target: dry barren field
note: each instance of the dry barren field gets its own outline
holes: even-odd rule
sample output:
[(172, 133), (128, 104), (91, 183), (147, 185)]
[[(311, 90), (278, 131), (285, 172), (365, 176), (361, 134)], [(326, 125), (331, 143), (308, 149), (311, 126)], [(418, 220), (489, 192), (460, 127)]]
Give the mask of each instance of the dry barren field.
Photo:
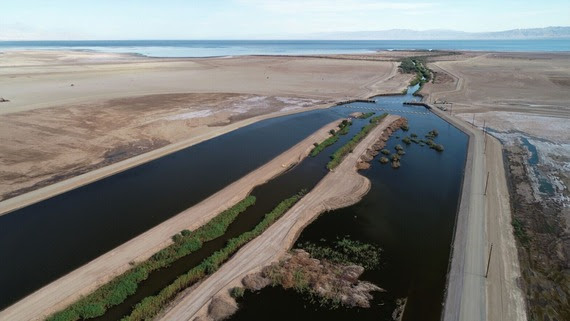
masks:
[(268, 117), (331, 105), (335, 102), (385, 93), (402, 92), (411, 76), (398, 73), (396, 61), (383, 57), (376, 59), (355, 56), (337, 57), (248, 57), (193, 59), (161, 59), (115, 54), (84, 52), (17, 51), (0, 53), (0, 97), (10, 101), (0, 103), (0, 201), (8, 199), (160, 148), (189, 140), (196, 144), (196, 137), (208, 138), (239, 127), (240, 122), (262, 116)]

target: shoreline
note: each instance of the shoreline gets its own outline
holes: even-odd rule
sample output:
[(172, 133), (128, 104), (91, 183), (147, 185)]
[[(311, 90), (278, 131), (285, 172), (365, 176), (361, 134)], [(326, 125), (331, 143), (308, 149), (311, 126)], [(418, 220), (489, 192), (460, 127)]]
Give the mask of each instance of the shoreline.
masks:
[(320, 109), (330, 108), (330, 105), (319, 106), (302, 108), (298, 110), (294, 110), (272, 113), (253, 117), (220, 127), (208, 127), (213, 129), (212, 131), (175, 143), (144, 153), (80, 175), (16, 196), (0, 202), (0, 216), (5, 215), (17, 210), (25, 207), (89, 184), (138, 166), (179, 151), (208, 140), (231, 132), (263, 120), (285, 116)]
[(387, 128), (403, 117), (393, 115), (389, 115), (360, 142), (352, 153), (348, 154), (337, 168), (330, 172), (306, 195), (276, 222), (261, 235), (247, 244), (242, 248), (216, 272), (199, 284), (190, 293), (184, 293), (156, 319), (163, 320), (187, 320), (197, 316), (203, 316), (207, 313), (208, 303), (217, 295), (228, 296), (227, 290), (234, 286), (239, 286), (243, 277), (256, 271), (282, 257), (294, 243), (304, 228), (318, 217), (323, 212), (352, 205), (358, 202), (369, 191), (371, 184), (368, 178), (359, 174), (356, 166), (362, 157), (381, 136)]
[(339, 119), (326, 125), (275, 158), (192, 207), (183, 211), (175, 216), (134, 238), (87, 263), (25, 297), (0, 312), (0, 318), (12, 320), (38, 320), (66, 307), (77, 300), (80, 296), (88, 294), (103, 284), (108, 282), (131, 267), (130, 262), (145, 260), (156, 252), (172, 243), (171, 236), (186, 228), (193, 230), (207, 222), (218, 213), (232, 206), (249, 194), (254, 187), (264, 183), (279, 175), (308, 155), (313, 147), (313, 142), (323, 140), (329, 136), (329, 130), (337, 127)]

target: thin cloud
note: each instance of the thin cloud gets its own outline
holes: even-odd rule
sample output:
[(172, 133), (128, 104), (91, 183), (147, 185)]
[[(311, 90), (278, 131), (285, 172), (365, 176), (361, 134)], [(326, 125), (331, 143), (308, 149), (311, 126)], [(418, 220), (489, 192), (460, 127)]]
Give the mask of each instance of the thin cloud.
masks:
[(366, 0), (268, 0), (238, 0), (237, 2), (244, 5), (250, 6), (267, 11), (285, 13), (297, 13), (301, 12), (308, 13), (338, 13), (362, 11), (403, 10), (421, 10), (438, 6), (438, 3), (426, 2), (381, 2)]

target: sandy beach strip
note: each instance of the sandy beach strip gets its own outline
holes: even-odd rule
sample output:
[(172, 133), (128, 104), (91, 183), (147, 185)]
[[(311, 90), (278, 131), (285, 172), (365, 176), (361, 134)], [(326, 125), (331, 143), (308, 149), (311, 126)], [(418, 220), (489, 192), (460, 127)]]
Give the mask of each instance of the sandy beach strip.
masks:
[(387, 127), (394, 122), (399, 120), (401, 116), (389, 115), (356, 147), (352, 153), (348, 154), (341, 164), (323, 178), (312, 191), (311, 191), (260, 236), (250, 242), (241, 249), (216, 272), (205, 280), (185, 296), (161, 316), (160, 320), (192, 320), (199, 314), (205, 314), (209, 302), (215, 296), (226, 292), (230, 287), (240, 284), (242, 278), (276, 261), (292, 247), (302, 230), (322, 213), (331, 210), (355, 204), (369, 191), (371, 184), (369, 180), (357, 172), (356, 164), (360, 158), (373, 143), (377, 141)]
[(194, 230), (208, 221), (222, 211), (234, 205), (248, 195), (253, 188), (270, 180), (300, 161), (308, 155), (313, 147), (313, 143), (322, 141), (330, 135), (329, 130), (337, 128), (339, 120), (326, 125), (274, 159), (196, 205), (88, 263), (42, 288), (0, 312), (0, 320), (39, 320), (63, 308), (72, 303), (82, 296), (88, 294), (131, 267), (130, 262), (139, 262), (148, 258), (153, 254), (172, 243), (171, 236), (185, 229)]

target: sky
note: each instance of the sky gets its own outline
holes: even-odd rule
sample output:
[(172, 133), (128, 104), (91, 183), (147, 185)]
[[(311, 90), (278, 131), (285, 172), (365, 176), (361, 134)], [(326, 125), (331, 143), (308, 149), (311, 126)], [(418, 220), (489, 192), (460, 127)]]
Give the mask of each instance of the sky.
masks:
[(298, 39), (308, 34), (326, 32), (387, 30), (392, 29), (412, 29), (417, 30), (448, 29), (472, 32), (498, 31), (511, 29), (556, 26), (570, 26), (570, 0), (514, 0), (401, 0), (397, 1), (347, 0), (115, 0), (0, 0), (0, 40), (90, 40), (163, 39)]

